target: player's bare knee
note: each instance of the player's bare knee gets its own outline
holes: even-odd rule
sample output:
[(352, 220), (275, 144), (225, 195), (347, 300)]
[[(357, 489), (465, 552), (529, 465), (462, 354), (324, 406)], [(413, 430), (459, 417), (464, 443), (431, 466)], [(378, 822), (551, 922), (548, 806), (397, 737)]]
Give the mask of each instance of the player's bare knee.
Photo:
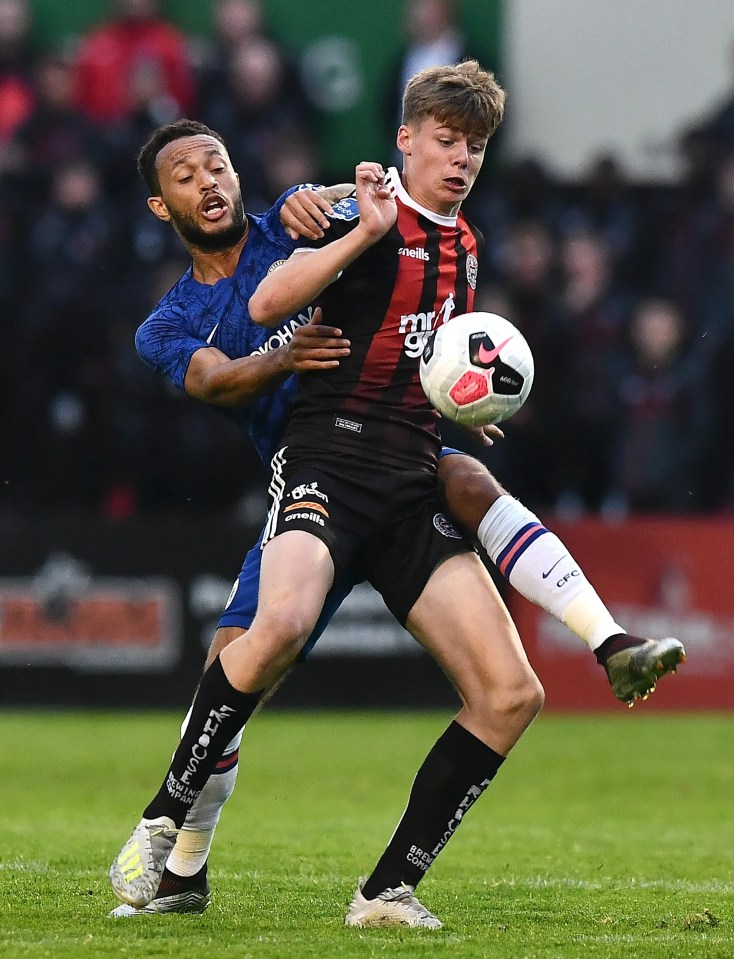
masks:
[(265, 632), (280, 644), (305, 642), (313, 628), (314, 622), (310, 611), (303, 608), (303, 604), (297, 601), (290, 601), (286, 598), (274, 602), (267, 607), (258, 609), (255, 622), (261, 631)]
[(488, 697), (488, 708), (491, 712), (495, 721), (499, 718), (502, 724), (509, 728), (516, 728), (520, 731), (524, 730), (540, 712), (544, 704), (544, 690), (537, 677), (531, 670), (523, 677), (498, 689), (493, 690)]
[(545, 691), (537, 676), (533, 674), (526, 693), (526, 703), (525, 708), (527, 713), (530, 717), (531, 722), (543, 709), (545, 701)]

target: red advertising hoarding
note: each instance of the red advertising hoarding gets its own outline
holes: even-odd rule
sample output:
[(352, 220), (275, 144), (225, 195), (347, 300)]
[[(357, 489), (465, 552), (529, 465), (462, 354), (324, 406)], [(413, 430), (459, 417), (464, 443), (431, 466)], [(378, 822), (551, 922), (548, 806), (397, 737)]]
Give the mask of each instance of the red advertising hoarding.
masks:
[[(632, 634), (644, 636), (676, 636), (686, 645), (687, 661), (676, 676), (663, 681), (644, 709), (734, 709), (734, 519), (629, 519), (615, 526), (593, 518), (567, 524), (554, 522), (550, 526), (562, 538), (620, 624)], [(546, 690), (546, 709), (565, 710), (619, 709), (593, 655), (571, 632), (511, 590), (508, 603), (532, 663)]]

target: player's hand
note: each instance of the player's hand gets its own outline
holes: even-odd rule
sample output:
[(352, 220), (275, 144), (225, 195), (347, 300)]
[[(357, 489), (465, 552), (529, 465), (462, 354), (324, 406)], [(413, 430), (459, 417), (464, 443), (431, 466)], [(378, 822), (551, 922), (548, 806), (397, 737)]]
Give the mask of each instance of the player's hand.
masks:
[(368, 234), (371, 242), (375, 242), (384, 236), (397, 220), (397, 206), (393, 192), (386, 183), (385, 171), (379, 163), (364, 161), (357, 165), (355, 173), (356, 179), (356, 192), (360, 213), (359, 229)]
[(335, 200), (323, 191), (317, 191), (309, 188), (297, 191), (289, 196), (282, 205), (280, 212), (280, 219), (289, 237), (295, 241), (302, 237), (313, 240), (321, 238), (330, 224), (326, 214), (331, 215), (333, 211), (331, 204)]
[(332, 205), (355, 191), (355, 185), (351, 183), (341, 183), (315, 190), (310, 188), (297, 191), (288, 197), (281, 208), (280, 219), (290, 239), (297, 240), (301, 237), (312, 239), (319, 239), (324, 235), (323, 231), (329, 227), (327, 216), (333, 213)]
[(339, 366), (339, 361), (350, 354), (350, 341), (344, 338), (340, 329), (322, 324), (322, 312), (320, 308), (316, 308), (309, 323), (297, 328), (290, 343), (285, 348), (287, 370), (297, 373), (330, 369)]
[(489, 424), (484, 426), (468, 427), (463, 427), (472, 437), (477, 444), (487, 447), (493, 446), (495, 439), (504, 439), (504, 433), (497, 424)]

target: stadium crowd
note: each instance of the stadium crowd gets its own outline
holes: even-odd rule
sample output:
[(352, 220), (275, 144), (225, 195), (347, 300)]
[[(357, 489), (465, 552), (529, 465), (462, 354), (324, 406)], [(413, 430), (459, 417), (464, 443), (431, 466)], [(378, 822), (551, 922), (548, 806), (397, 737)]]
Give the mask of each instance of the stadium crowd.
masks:
[[(34, 51), (26, 0), (0, 0), (0, 290), (5, 348), (0, 355), (2, 510), (86, 509), (119, 519), (150, 510), (235, 509), (264, 490), (264, 473), (255, 454), (223, 418), (169, 389), (135, 355), (133, 335), (141, 320), (188, 265), (179, 241), (147, 211), (145, 188), (135, 172), (136, 151), (156, 126), (182, 116), (194, 116), (223, 133), (245, 188), (247, 210), (260, 212), (292, 183), (319, 180), (317, 109), (308, 100), (285, 48), (269, 33), (256, 0), (216, 0), (212, 40), (194, 43), (158, 14), (154, 0), (117, 0), (117, 16), (81, 37), (71, 50)], [(482, 455), (505, 485), (536, 511), (701, 513), (734, 509), (734, 386), (734, 79), (731, 98), (715, 115), (696, 120), (680, 137), (680, 182), (657, 187), (633, 185), (613, 156), (601, 156), (582, 183), (558, 183), (535, 157), (496, 165), (481, 178), (465, 210), (487, 238), (477, 307), (506, 315), (526, 333), (536, 360), (536, 383), (527, 404), (506, 427), (506, 440)], [(450, 428), (447, 441), (462, 442)]]

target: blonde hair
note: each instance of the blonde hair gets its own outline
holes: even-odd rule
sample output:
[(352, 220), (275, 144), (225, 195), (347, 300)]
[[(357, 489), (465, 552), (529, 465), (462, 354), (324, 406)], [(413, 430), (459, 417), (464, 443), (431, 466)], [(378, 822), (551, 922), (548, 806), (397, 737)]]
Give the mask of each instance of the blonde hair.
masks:
[(428, 118), (432, 118), (445, 125), (478, 136), (489, 138), (494, 134), (503, 118), (506, 95), (493, 73), (482, 68), (478, 62), (470, 59), (453, 66), (436, 66), (427, 68), (414, 75), (407, 83), (402, 100), (402, 122), (407, 125), (419, 125)]

